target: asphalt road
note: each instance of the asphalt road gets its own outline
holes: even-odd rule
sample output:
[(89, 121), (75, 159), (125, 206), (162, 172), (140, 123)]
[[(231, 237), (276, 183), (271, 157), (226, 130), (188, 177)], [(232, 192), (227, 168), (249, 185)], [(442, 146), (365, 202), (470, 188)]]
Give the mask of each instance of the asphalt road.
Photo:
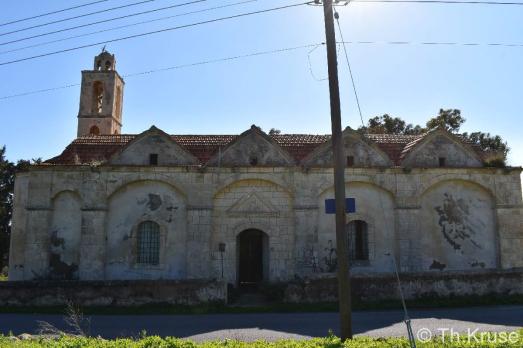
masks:
[[(338, 322), (337, 313), (266, 313), (262, 314), (220, 314), (198, 315), (125, 315), (119, 316), (100, 315), (90, 316), (90, 335), (107, 338), (122, 337), (138, 337), (143, 329), (149, 335), (170, 336), (188, 338), (196, 341), (228, 339), (254, 340), (259, 339), (274, 340), (284, 338), (307, 338), (327, 335), (329, 331), (337, 332)], [(414, 334), (423, 329), (427, 329), (432, 334), (448, 334), (451, 328), (454, 332), (465, 333), (470, 329), (485, 332), (513, 331), (523, 327), (523, 306), (500, 306), (496, 307), (484, 307), (420, 310), (414, 310), (410, 312)], [(402, 311), (392, 311), (366, 311), (353, 313), (354, 332), (358, 335), (377, 337), (407, 336)], [(15, 314), (0, 314), (0, 332), (7, 334), (10, 330), (16, 335), (23, 333), (37, 333), (39, 326), (38, 321), (45, 321), (65, 331), (69, 330), (61, 315)]]

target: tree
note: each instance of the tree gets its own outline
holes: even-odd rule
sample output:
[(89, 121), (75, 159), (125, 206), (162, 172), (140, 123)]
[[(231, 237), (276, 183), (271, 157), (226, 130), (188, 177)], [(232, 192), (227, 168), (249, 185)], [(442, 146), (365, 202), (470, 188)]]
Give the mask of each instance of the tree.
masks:
[[(26, 160), (19, 160), (16, 165), (5, 158), (6, 146), (0, 148), (0, 271), (7, 263), (9, 249), (11, 226), (11, 222), (13, 207), (13, 197), (15, 176), (16, 172), (27, 170), (31, 162)], [(33, 163), (41, 163), (41, 159), (32, 160)]]
[(9, 247), (11, 221), (13, 200), (14, 178), (15, 168), (14, 164), (8, 161), (5, 157), (6, 148), (5, 146), (0, 149), (0, 270), (4, 266)]
[(492, 154), (487, 162), (487, 165), (498, 166), (505, 166), (505, 162), (508, 154), (510, 150), (507, 143), (498, 135), (493, 136), (489, 133), (478, 132), (474, 132), (469, 134), (465, 132), (462, 135), (463, 137), (472, 143), (479, 146), (484, 151), (489, 152)]
[(423, 129), (418, 125), (414, 126), (411, 124), (407, 124), (405, 121), (398, 117), (393, 117), (388, 114), (384, 114), (383, 116), (377, 116), (368, 120), (367, 126), (358, 128), (358, 132), (359, 131), (372, 134), (418, 134), (423, 132)]
[[(466, 121), (459, 109), (440, 109), (438, 115), (430, 119), (426, 124), (426, 128), (416, 125), (409, 124), (399, 117), (393, 117), (387, 114), (369, 119), (367, 126), (358, 128), (359, 132), (373, 134), (394, 134), (415, 135), (439, 128), (444, 129), (454, 134), (458, 133), (461, 127)], [(471, 133), (463, 133), (462, 137), (466, 140), (478, 146), (484, 151), (489, 154), (487, 162), (487, 165), (504, 166), (507, 155), (510, 150), (507, 143), (498, 135), (493, 136), (489, 133), (477, 132)]]
[(439, 115), (429, 120), (426, 124), (427, 130), (432, 130), (438, 128), (442, 128), (452, 133), (458, 133), (462, 125), (466, 120), (466, 119), (461, 116), (461, 111), (458, 109), (440, 109)]
[(269, 135), (280, 135), (281, 133), (281, 131), (280, 130), (275, 128), (271, 128), (269, 132)]

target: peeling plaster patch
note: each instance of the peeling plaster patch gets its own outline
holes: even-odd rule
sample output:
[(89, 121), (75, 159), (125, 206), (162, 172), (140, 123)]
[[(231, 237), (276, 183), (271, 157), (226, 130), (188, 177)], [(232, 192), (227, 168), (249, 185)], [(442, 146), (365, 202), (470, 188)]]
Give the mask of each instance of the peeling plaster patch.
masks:
[(70, 266), (62, 261), (59, 254), (54, 253), (50, 253), (50, 268), (53, 278), (71, 280), (78, 278), (78, 265), (72, 263)]
[(446, 264), (441, 263), (436, 260), (433, 260), (433, 262), (430, 267), (430, 270), (438, 270), (442, 271), (447, 267)]
[(154, 211), (158, 209), (162, 204), (162, 200), (160, 196), (155, 194), (149, 194), (149, 201), (148, 199), (147, 207), (152, 211)]
[(469, 240), (477, 249), (483, 249), (472, 237), (476, 235), (470, 216), (469, 205), (462, 199), (454, 199), (452, 194), (446, 193), (442, 206), (434, 207), (439, 216), (438, 224), (441, 226), (443, 235), (446, 241), (456, 250), (462, 250), (462, 245), (457, 241), (462, 240)]
[(470, 262), (470, 266), (474, 268), (478, 267), (482, 268), (486, 268), (484, 267), (486, 266), (484, 262), (481, 262), (475, 261), (471, 263)]

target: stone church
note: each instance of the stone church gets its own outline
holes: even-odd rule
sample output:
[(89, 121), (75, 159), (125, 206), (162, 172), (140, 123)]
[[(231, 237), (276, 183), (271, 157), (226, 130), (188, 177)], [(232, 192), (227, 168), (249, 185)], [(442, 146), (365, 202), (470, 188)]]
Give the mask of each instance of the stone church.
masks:
[[(114, 56), (105, 51), (95, 58), (93, 70), (82, 71), (82, 78), (77, 138), (60, 154), (17, 175), (10, 255), (9, 280), (56, 279), (68, 280), (205, 279), (222, 279), (234, 285), (284, 281), (336, 271), (335, 216), (326, 212), (326, 200), (334, 198), (331, 143), (328, 135), (266, 133), (255, 125), (238, 135), (171, 135), (153, 126), (140, 134), (121, 134), (124, 81), (116, 70)], [(383, 274), (393, 271), (392, 254), (402, 272), (430, 272), (504, 270), (523, 267), (523, 213), (520, 168), (491, 168), (484, 164), (489, 154), (458, 136), (439, 130), (417, 135), (361, 134), (347, 127), (343, 132), (346, 156), (346, 196), (355, 199), (356, 210), (346, 217), (352, 272), (358, 274)]]

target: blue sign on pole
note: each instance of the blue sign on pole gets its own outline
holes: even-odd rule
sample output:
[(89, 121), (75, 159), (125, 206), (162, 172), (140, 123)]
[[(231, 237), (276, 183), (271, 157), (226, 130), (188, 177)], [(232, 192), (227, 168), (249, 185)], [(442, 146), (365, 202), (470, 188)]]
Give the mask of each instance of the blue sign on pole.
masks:
[[(326, 214), (335, 214), (336, 210), (335, 203), (335, 199), (326, 199), (325, 202), (325, 210)], [(346, 198), (346, 213), (355, 213), (356, 211), (356, 202), (355, 198)]]

